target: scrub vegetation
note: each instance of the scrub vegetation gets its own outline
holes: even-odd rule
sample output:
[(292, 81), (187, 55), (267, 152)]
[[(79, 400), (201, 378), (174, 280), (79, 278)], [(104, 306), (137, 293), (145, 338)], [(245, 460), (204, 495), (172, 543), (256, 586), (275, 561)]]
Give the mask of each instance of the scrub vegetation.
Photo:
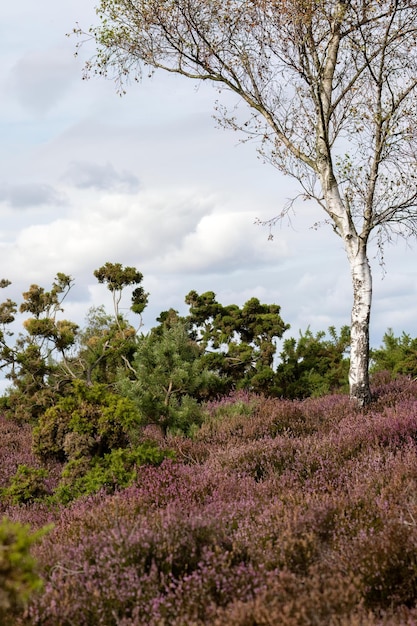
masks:
[[(89, 312), (84, 329), (64, 319), (63, 300), (74, 280), (59, 273), (49, 291), (32, 284), (19, 305), (7, 299), (0, 309), (2, 317), (1, 360), (11, 386), (3, 396), (0, 423), (0, 622), (17, 626), (214, 626), (383, 625), (411, 625), (417, 622), (417, 376), (416, 340), (403, 333), (399, 338), (388, 329), (380, 348), (372, 352), (371, 378), (373, 403), (362, 409), (350, 400), (346, 380), (349, 363), (349, 328), (313, 333), (308, 329), (295, 338), (281, 339), (290, 328), (280, 317), (280, 306), (260, 304), (254, 297), (242, 306), (218, 304), (214, 292), (187, 294), (188, 316), (172, 310), (161, 313), (153, 330), (141, 333), (141, 317), (149, 296), (141, 289), (142, 275), (133, 268), (107, 263), (94, 274), (112, 291), (114, 310), (109, 314), (102, 307)], [(130, 296), (138, 322), (135, 326), (119, 311), (121, 299)], [(17, 338), (10, 330), (19, 311), (25, 318)], [(282, 339), (279, 355), (276, 340)]]

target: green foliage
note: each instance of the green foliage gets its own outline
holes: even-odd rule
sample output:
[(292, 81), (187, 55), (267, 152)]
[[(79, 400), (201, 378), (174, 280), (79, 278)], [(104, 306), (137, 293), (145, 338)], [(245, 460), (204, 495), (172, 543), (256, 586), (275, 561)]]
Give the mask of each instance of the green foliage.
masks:
[(350, 330), (348, 326), (343, 326), (338, 335), (334, 327), (329, 328), (329, 339), (323, 330), (314, 335), (308, 328), (304, 334), (300, 333), (299, 339), (290, 338), (284, 341), (280, 364), (278, 365), (276, 379), (277, 394), (289, 398), (303, 398), (311, 396), (320, 396), (337, 391), (346, 391), (349, 363), (346, 353), (350, 344)]
[(64, 463), (60, 482), (53, 495), (53, 499), (65, 504), (78, 497), (94, 493), (101, 489), (112, 490), (128, 486), (135, 480), (137, 467), (146, 463), (157, 464), (172, 453), (162, 450), (142, 438), (143, 420), (138, 410), (130, 399), (109, 391), (106, 386), (95, 383), (90, 386), (76, 379), (71, 386), (71, 392), (59, 399), (56, 405), (47, 410), (33, 430), (33, 450), (42, 460), (57, 459)]
[(56, 353), (62, 359), (64, 367), (66, 363), (66, 351), (74, 345), (78, 329), (78, 325), (67, 320), (57, 320), (58, 313), (63, 312), (62, 303), (73, 285), (73, 279), (69, 276), (58, 272), (49, 293), (37, 285), (32, 285), (28, 292), (23, 293), (24, 300), (19, 309), (21, 313), (28, 312), (33, 316), (24, 321), (23, 325), (27, 333), (24, 337), (22, 334), (16, 344), (18, 350), (15, 355), (15, 360), (20, 366), (19, 376), (15, 378), (15, 369), (13, 368), (12, 380), (18, 386), (24, 381), (31, 378), (39, 389), (45, 387), (55, 375), (60, 368), (56, 364)]
[[(122, 367), (129, 368), (136, 348), (137, 331), (120, 312), (120, 304), (124, 290), (128, 287), (138, 285), (142, 282), (143, 275), (133, 267), (124, 267), (119, 263), (107, 263), (93, 272), (99, 282), (105, 284), (112, 294), (114, 310), (113, 316), (107, 314), (103, 306), (90, 309), (87, 318), (87, 326), (79, 335), (79, 353), (76, 361), (78, 376), (86, 379), (88, 383), (97, 382), (109, 384), (114, 383), (117, 370)], [(148, 303), (148, 295), (140, 285), (132, 290), (130, 310), (140, 316)]]
[[(105, 265), (94, 271), (94, 275), (100, 283), (104, 283), (112, 293), (116, 316), (118, 318), (118, 308), (122, 295), (123, 289), (128, 286), (135, 285), (139, 285), (143, 279), (143, 274), (133, 267), (124, 267), (119, 263), (113, 263), (107, 262)], [(133, 291), (131, 298), (131, 309), (134, 313), (141, 314), (147, 305), (148, 299), (148, 294), (144, 291), (142, 287), (136, 287)]]
[(137, 429), (140, 423), (140, 417), (132, 402), (115, 393), (109, 392), (106, 386), (96, 383), (90, 386), (79, 380), (74, 380), (66, 396), (61, 398), (41, 416), (33, 431), (33, 451), (43, 459), (54, 458), (63, 461), (68, 461), (82, 457), (102, 456), (107, 453), (113, 448), (126, 447), (129, 443), (129, 433)]
[(118, 387), (121, 394), (131, 399), (140, 412), (143, 423), (159, 425), (165, 434), (168, 430), (187, 433), (192, 426), (201, 422), (202, 412), (199, 401), (211, 394), (218, 383), (218, 377), (205, 366), (201, 358), (201, 349), (189, 336), (183, 324), (179, 322), (171, 327), (165, 327), (139, 339), (137, 351), (132, 366), (132, 378), (120, 377)]
[[(73, 285), (73, 279), (66, 274), (58, 273), (49, 292), (39, 285), (32, 285), (23, 295), (21, 306), (9, 299), (0, 305), (0, 362), (12, 384), (9, 403), (18, 418), (35, 422), (53, 403), (55, 399), (66, 394), (66, 386), (74, 379), (85, 379), (88, 383), (95, 382), (114, 383), (117, 369), (122, 366), (128, 367), (135, 351), (136, 331), (119, 312), (119, 304), (125, 287), (139, 285), (142, 280), (142, 274), (132, 267), (123, 268), (121, 264), (107, 263), (93, 273), (101, 283), (105, 283), (113, 295), (114, 317), (106, 315), (102, 307), (91, 311), (88, 320), (88, 326), (82, 334), (76, 323), (56, 317), (63, 312), (62, 303)], [(135, 287), (131, 296), (131, 310), (141, 315), (147, 303), (147, 295), (141, 287)], [(24, 332), (12, 339), (14, 333), (7, 329), (14, 320), (17, 311), (31, 315), (23, 323)], [(2, 279), (0, 287), (7, 287), (11, 282)]]
[(127, 367), (132, 360), (136, 349), (136, 331), (121, 315), (116, 322), (113, 316), (107, 314), (103, 306), (89, 309), (86, 321), (86, 327), (79, 333), (78, 340), (79, 347), (77, 361), (79, 367), (80, 377), (84, 378), (88, 383), (95, 382), (110, 384), (115, 382), (117, 371), (120, 367)]
[(45, 483), (48, 474), (45, 468), (35, 468), (24, 464), (18, 466), (16, 473), (12, 478), (8, 487), (1, 491), (1, 495), (3, 499), (8, 500), (13, 504), (27, 504), (45, 496), (48, 492)]
[(3, 400), (3, 405), (13, 415), (13, 419), (20, 422), (29, 422), (36, 423), (39, 418), (48, 408), (54, 404), (61, 395), (59, 391), (48, 388), (32, 389), (26, 392), (15, 387), (11, 386), (7, 392), (7, 396)]
[(383, 338), (383, 345), (378, 349), (371, 350), (371, 373), (387, 370), (394, 376), (401, 374), (408, 375), (413, 377), (417, 377), (417, 338), (412, 339), (409, 335), (403, 332), (400, 337), (395, 337), (392, 329), (388, 329)]
[(137, 479), (137, 468), (145, 464), (158, 465), (167, 457), (173, 457), (173, 453), (169, 451), (163, 451), (150, 443), (145, 442), (132, 449), (115, 448), (101, 458), (96, 456), (88, 460), (84, 457), (71, 460), (66, 466), (62, 474), (62, 479), (54, 495), (57, 500), (64, 504), (83, 496), (92, 494), (104, 489), (109, 492), (130, 486)]
[(191, 338), (198, 342), (202, 349), (201, 360), (205, 367), (219, 374), (217, 394), (224, 394), (234, 389), (244, 389), (271, 396), (298, 398), (323, 395), (337, 391), (347, 391), (347, 383), (349, 363), (347, 353), (350, 343), (350, 331), (348, 326), (341, 327), (339, 335), (333, 326), (328, 329), (328, 336), (323, 330), (315, 335), (309, 329), (297, 340), (293, 338), (284, 341), (280, 363), (274, 367), (276, 347), (275, 340), (281, 337), (288, 328), (279, 315), (280, 307), (276, 305), (263, 305), (255, 298), (250, 299), (241, 309), (236, 305), (223, 306), (217, 302), (213, 292), (207, 292), (200, 295), (193, 291), (186, 296), (186, 301), (190, 306), (190, 315), (181, 319), (176, 311), (170, 310), (162, 313), (159, 319), (161, 325), (157, 332), (181, 322)]
[[(67, 320), (58, 320), (57, 315), (63, 311), (62, 303), (73, 285), (73, 279), (66, 274), (58, 273), (49, 292), (37, 285), (31, 285), (28, 291), (23, 293), (23, 300), (19, 307), (9, 299), (0, 305), (0, 322), (3, 327), (0, 333), (0, 361), (6, 372), (6, 376), (12, 383), (9, 405), (15, 407), (17, 418), (34, 421), (51, 403), (51, 390), (59, 394), (61, 385), (69, 376), (69, 354), (76, 340), (78, 325)], [(13, 332), (7, 329), (7, 325), (13, 322), (17, 309), (21, 313), (29, 313), (30, 317), (23, 321), (24, 333), (20, 333), (13, 344)], [(10, 285), (9, 281), (1, 281), (4, 287)]]
[(31, 546), (49, 531), (49, 526), (31, 533), (29, 525), (25, 525), (3, 518), (0, 524), (0, 623), (5, 626), (15, 626), (17, 617), (24, 607), (32, 593), (41, 589), (43, 582), (36, 572), (36, 562), (31, 553)]
[(29, 291), (23, 293), (24, 302), (20, 305), (20, 312), (30, 312), (36, 319), (46, 314), (46, 317), (54, 317), (58, 311), (62, 311), (61, 304), (63, 299), (65, 298), (72, 286), (73, 280), (71, 276), (58, 272), (52, 286), (51, 290), (47, 293), (43, 288), (36, 285), (31, 285)]
[(186, 319), (205, 351), (204, 358), (209, 367), (216, 370), (227, 382), (227, 388), (245, 388), (257, 391), (268, 391), (273, 377), (273, 361), (276, 350), (275, 339), (280, 338), (289, 327), (280, 317), (280, 307), (274, 304), (270, 305), (261, 304), (257, 298), (251, 298), (241, 308), (234, 304), (224, 306), (217, 302), (214, 292), (207, 292), (200, 295), (192, 290), (186, 297), (186, 302), (190, 307), (190, 314)]

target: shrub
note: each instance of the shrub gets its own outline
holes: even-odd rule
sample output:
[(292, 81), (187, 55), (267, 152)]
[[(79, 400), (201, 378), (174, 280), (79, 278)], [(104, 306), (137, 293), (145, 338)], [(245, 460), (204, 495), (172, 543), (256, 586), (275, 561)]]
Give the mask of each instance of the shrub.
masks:
[[(31, 505), (52, 492), (58, 482), (63, 465), (55, 461), (50, 461), (42, 464), (32, 451), (32, 427), (26, 423), (19, 423), (9, 417), (0, 417), (0, 439), (1, 443), (0, 450), (0, 515), (6, 515), (10, 517), (13, 509), (22, 509), (21, 505)], [(17, 517), (13, 515), (14, 519), (20, 519), (20, 512)]]
[(42, 459), (55, 458), (62, 461), (72, 460), (82, 457), (102, 456), (114, 448), (125, 447), (129, 444), (129, 435), (140, 427), (140, 417), (133, 404), (129, 400), (107, 390), (106, 386), (96, 383), (90, 386), (80, 381), (74, 381), (70, 393), (61, 399), (52, 407), (47, 410), (33, 429), (33, 449)]
[(2, 497), (8, 499), (14, 504), (27, 504), (48, 494), (48, 490), (45, 481), (49, 472), (44, 468), (37, 468), (24, 465), (19, 465), (16, 473), (12, 478), (8, 487), (2, 490)]
[(32, 533), (29, 526), (25, 525), (4, 518), (0, 524), (0, 617), (2, 625), (15, 626), (17, 617), (22, 611), (32, 593), (41, 589), (43, 581), (37, 573), (36, 562), (31, 553), (31, 546), (51, 529), (47, 527)]
[(400, 520), (386, 519), (382, 516), (383, 526), (379, 531), (378, 526), (371, 529), (361, 537), (360, 546), (360, 553), (357, 560), (357, 570), (361, 576), (366, 605), (373, 608), (384, 609), (402, 605), (414, 607), (417, 597), (417, 529), (405, 524)]
[(399, 375), (408, 375), (414, 377), (417, 375), (417, 338), (412, 338), (404, 332), (400, 337), (395, 337), (392, 329), (388, 329), (383, 338), (383, 345), (378, 349), (371, 350), (371, 372), (389, 371), (392, 377)]
[(101, 457), (94, 457), (90, 460), (84, 457), (72, 459), (65, 467), (62, 474), (62, 479), (55, 493), (55, 499), (65, 504), (81, 496), (93, 494), (103, 489), (109, 492), (130, 486), (137, 477), (137, 469), (140, 465), (147, 464), (159, 465), (167, 456), (173, 455), (168, 451), (164, 451), (151, 444), (144, 443), (133, 449), (115, 449)]
[(342, 420), (345, 415), (351, 415), (352, 409), (348, 397), (340, 395), (327, 396), (323, 398), (311, 398), (303, 401), (269, 398), (239, 391), (217, 401), (209, 403), (206, 407), (206, 416), (197, 438), (212, 443), (225, 443), (231, 440), (245, 441), (273, 437), (280, 435), (291, 438), (303, 437), (316, 433), (322, 434), (332, 429)]
[(134, 373), (134, 378), (120, 377), (118, 386), (120, 393), (132, 401), (140, 413), (143, 423), (158, 425), (164, 433), (188, 433), (202, 422), (202, 414), (201, 401), (212, 386), (217, 384), (218, 377), (202, 364), (201, 350), (195, 341), (190, 340), (184, 325), (178, 322), (173, 327), (166, 327), (141, 338), (131, 369)]
[(281, 396), (288, 398), (307, 398), (311, 396), (322, 396), (326, 394), (347, 391), (347, 383), (349, 363), (347, 353), (350, 342), (350, 330), (348, 326), (343, 326), (338, 334), (334, 327), (328, 328), (329, 338), (326, 337), (326, 332), (322, 331), (314, 335), (309, 328), (304, 334), (300, 333), (299, 339), (291, 338), (284, 341), (276, 374), (276, 385)]
[(55, 406), (47, 410), (33, 430), (33, 447), (36, 454), (44, 461), (55, 458), (64, 464), (60, 481), (54, 495), (54, 499), (65, 504), (78, 497), (96, 492), (102, 489), (109, 491), (129, 485), (135, 479), (137, 467), (144, 463), (159, 463), (167, 456), (173, 454), (168, 449), (164, 451), (155, 444), (144, 441), (141, 434), (142, 428), (139, 413), (130, 400), (108, 391), (105, 386), (97, 383), (89, 386), (81, 381), (75, 381), (72, 386), (72, 393), (60, 399)]

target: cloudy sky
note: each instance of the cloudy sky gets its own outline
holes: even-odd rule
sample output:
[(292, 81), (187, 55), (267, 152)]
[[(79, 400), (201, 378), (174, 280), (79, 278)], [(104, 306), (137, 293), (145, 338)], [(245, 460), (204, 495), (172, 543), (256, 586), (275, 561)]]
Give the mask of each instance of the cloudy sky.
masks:
[[(86, 29), (95, 21), (94, 0), (24, 0), (2, 6), (0, 81), (1, 168), (0, 173), (0, 274), (14, 283), (3, 296), (15, 298), (33, 282), (48, 288), (57, 272), (70, 273), (76, 281), (66, 305), (66, 317), (81, 324), (89, 307), (109, 302), (105, 288), (96, 283), (92, 271), (108, 261), (136, 266), (144, 275), (144, 288), (150, 292), (150, 304), (144, 315), (145, 327), (151, 327), (158, 313), (172, 306), (185, 314), (184, 296), (193, 288), (199, 292), (213, 290), (222, 303), (243, 303), (253, 295), (266, 303), (279, 303), (284, 321), (292, 325), (288, 337), (310, 326), (315, 331), (350, 323), (351, 289), (347, 263), (340, 241), (327, 226), (315, 231), (312, 225), (323, 217), (312, 203), (296, 203), (296, 215), (275, 229), (273, 241), (268, 241), (268, 230), (253, 224), (257, 218), (268, 219), (279, 213), (290, 198), (297, 195), (297, 185), (258, 159), (254, 144), (242, 144), (232, 131), (218, 130), (212, 116), (217, 93), (211, 85), (196, 85), (183, 78), (161, 74), (130, 87), (124, 98), (117, 96), (113, 82), (100, 79), (82, 81), (83, 57), (91, 56), (93, 49), (86, 46), (77, 60), (74, 56), (76, 40), (65, 36), (78, 23)], [(417, 336), (417, 295), (416, 250), (400, 242), (386, 251), (386, 276), (373, 259), (374, 301), (371, 338), (378, 346), (387, 327)]]

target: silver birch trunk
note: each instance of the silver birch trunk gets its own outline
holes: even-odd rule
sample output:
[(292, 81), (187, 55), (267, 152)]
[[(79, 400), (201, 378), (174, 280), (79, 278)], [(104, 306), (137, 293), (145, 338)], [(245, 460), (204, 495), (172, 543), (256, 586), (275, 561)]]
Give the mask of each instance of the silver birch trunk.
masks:
[(370, 266), (366, 252), (366, 243), (359, 237), (345, 245), (350, 266), (353, 289), (353, 303), (351, 315), (351, 341), (349, 377), (350, 395), (352, 399), (356, 401), (358, 405), (362, 407), (369, 403), (371, 399), (369, 381), (369, 329), (372, 292), (372, 280)]
[(332, 217), (338, 233), (343, 241), (350, 268), (353, 290), (353, 304), (351, 314), (351, 334), (349, 379), (350, 397), (359, 407), (363, 407), (369, 403), (371, 399), (369, 380), (369, 330), (372, 295), (372, 279), (370, 266), (367, 254), (367, 235), (361, 235), (357, 232), (350, 213), (346, 208), (340, 196), (339, 190), (330, 168), (326, 168), (325, 174), (320, 176), (328, 213)]

